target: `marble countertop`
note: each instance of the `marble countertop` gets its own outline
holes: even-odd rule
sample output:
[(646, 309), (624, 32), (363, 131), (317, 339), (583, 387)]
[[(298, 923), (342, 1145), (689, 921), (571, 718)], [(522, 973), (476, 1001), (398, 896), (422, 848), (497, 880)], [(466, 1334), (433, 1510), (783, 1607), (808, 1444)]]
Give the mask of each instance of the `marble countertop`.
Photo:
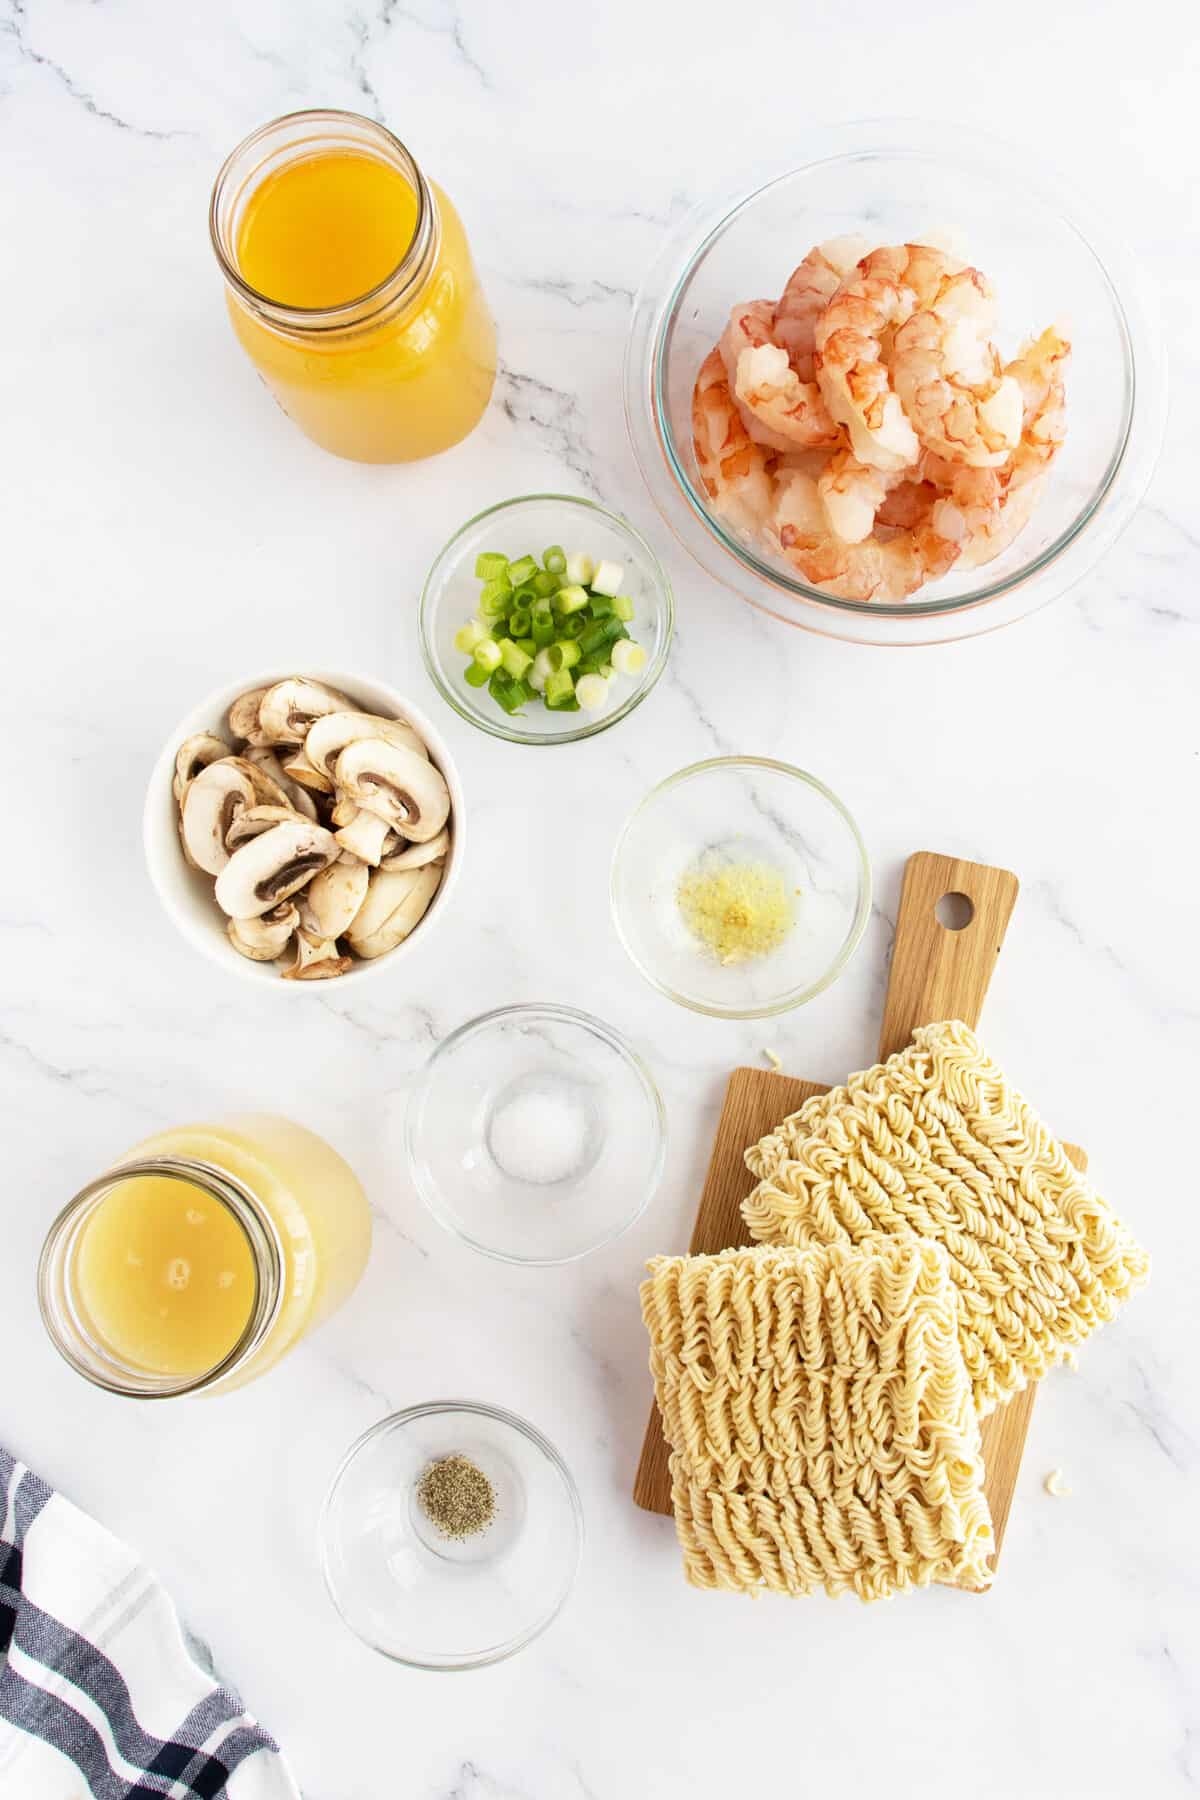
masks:
[[(1000, 18), (957, 0), (802, 9), (766, 0), (743, 18), (707, 0), (572, 9), (416, 0), (158, 5), (147, 0), (0, 0), (0, 241), (5, 247), (0, 427), (5, 612), (3, 735), (10, 767), (37, 744), (40, 775), (5, 786), (11, 831), (0, 910), (4, 1148), (0, 1440), (142, 1551), (287, 1753), (308, 1800), (667, 1800), (741, 1793), (1177, 1798), (1200, 1784), (1195, 1195), (1197, 679), (1200, 572), (1191, 407), (1178, 401), (1148, 501), (1104, 564), (1063, 601), (1000, 635), (905, 654), (841, 645), (760, 618), (694, 568), (653, 511), (627, 447), (617, 381), (631, 297), (667, 226), (747, 164), (787, 167), (794, 126), (899, 111), (990, 127), (1063, 168), (1120, 222), (1159, 293), (1177, 397), (1196, 390), (1196, 240), (1180, 239), (1195, 185), (1196, 19), (1182, 4), (1104, 0), (1014, 1)], [(935, 1592), (868, 1609), (850, 1600), (752, 1604), (685, 1588), (669, 1522), (638, 1513), (628, 1496), (650, 1392), (635, 1290), (646, 1255), (685, 1244), (727, 1071), (772, 1047), (796, 1073), (835, 1078), (873, 1056), (903, 858), (923, 847), (1011, 866), (1023, 887), (986, 1013), (987, 1042), (1055, 1125), (1089, 1149), (1093, 1173), (1156, 1255), (1153, 1287), (1039, 1395), (1000, 1575), (987, 1599)], [(215, 972), (177, 938), (147, 886), (139, 814), (149, 763), (176, 719), (207, 691), (309, 642), (312, 662), (377, 673), (435, 712), (461, 766), (474, 824), (455, 916), (395, 978), (282, 1006)], [(499, 323), (503, 365), (492, 407), (468, 444), (424, 468), (363, 469), (320, 455), (274, 409), (230, 338), (206, 233), (207, 192), (222, 155), (258, 121), (322, 102), (386, 117), (460, 204)], [(139, 1406), (94, 1393), (59, 1363), (37, 1323), (32, 1270), (51, 1213), (110, 1157), (154, 1128), (247, 1105), (296, 1112), (297, 1020), (303, 1020), (307, 1121), (354, 1161), (374, 1202), (377, 1247), (355, 1299), (269, 1379), (221, 1401)], [(315, 1517), (332, 1470), (351, 1438), (391, 1409), (455, 1392), (523, 1412), (561, 1446), (588, 1514), (587, 1556), (569, 1609), (525, 1655), (470, 1677), (409, 1674), (370, 1654), (330, 1611), (315, 1562)], [(627, 964), (607, 917), (607, 867), (617, 825), (650, 784), (690, 759), (738, 749), (797, 761), (833, 785), (862, 824), (876, 871), (876, 904), (861, 951), (831, 992), (771, 1025), (715, 1023), (672, 1008)], [(406, 1086), (436, 1040), (477, 1010), (536, 997), (596, 1010), (634, 1038), (662, 1083), (672, 1133), (666, 1184), (635, 1231), (578, 1266), (530, 1273), (486, 1262), (441, 1233), (412, 1193), (397, 1135)], [(495, 743), (448, 714), (419, 665), (414, 602), (432, 553), (463, 518), (501, 495), (561, 486), (625, 509), (663, 552), (678, 590), (679, 636), (660, 688), (620, 729), (554, 757)], [(567, 860), (536, 817), (563, 818), (583, 782), (591, 805)], [(552, 885), (559, 925), (512, 929)], [(1070, 1499), (1042, 1492), (1050, 1468), (1065, 1470)]]

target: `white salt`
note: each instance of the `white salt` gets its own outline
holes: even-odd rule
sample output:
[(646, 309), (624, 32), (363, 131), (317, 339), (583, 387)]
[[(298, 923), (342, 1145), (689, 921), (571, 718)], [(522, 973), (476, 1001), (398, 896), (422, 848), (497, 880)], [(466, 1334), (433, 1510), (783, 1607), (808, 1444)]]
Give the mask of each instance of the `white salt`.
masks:
[(588, 1129), (587, 1115), (576, 1101), (561, 1091), (526, 1089), (510, 1098), (492, 1118), (488, 1140), (495, 1161), (512, 1179), (529, 1184), (548, 1185), (564, 1179), (580, 1166), (584, 1156)]

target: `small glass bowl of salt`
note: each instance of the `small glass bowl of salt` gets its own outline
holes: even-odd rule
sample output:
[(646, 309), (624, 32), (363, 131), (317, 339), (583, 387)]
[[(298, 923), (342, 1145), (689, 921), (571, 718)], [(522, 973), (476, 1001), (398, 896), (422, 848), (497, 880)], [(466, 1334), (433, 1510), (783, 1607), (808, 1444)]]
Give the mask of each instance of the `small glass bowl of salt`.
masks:
[(528, 1265), (570, 1262), (615, 1239), (640, 1216), (661, 1180), (666, 1147), (665, 1110), (648, 1067), (617, 1031), (583, 1012), (546, 1003), (502, 1008), (467, 1023), (438, 1045), (414, 1085), (405, 1122), (408, 1157), (418, 1191), (438, 1222), (474, 1248), (495, 1258)]

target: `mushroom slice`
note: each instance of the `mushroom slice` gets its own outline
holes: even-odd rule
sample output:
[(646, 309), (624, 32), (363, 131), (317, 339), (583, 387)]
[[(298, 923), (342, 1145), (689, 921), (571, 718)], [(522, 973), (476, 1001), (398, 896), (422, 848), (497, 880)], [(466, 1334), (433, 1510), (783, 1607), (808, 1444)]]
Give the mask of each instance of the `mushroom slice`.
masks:
[(421, 867), (443, 859), (448, 854), (450, 843), (449, 831), (444, 828), (434, 838), (422, 843), (407, 843), (397, 840), (399, 848), (386, 849), (380, 861), (380, 868), (387, 871)]
[(257, 688), (248, 691), (237, 699), (230, 708), (227, 718), (228, 728), (233, 735), (253, 746), (262, 746), (267, 740), (262, 736), (259, 721), (259, 709), (261, 701), (268, 690), (264, 688)]
[(346, 934), (351, 947), (360, 958), (372, 959), (394, 948), (408, 936), (424, 915), (439, 886), (443, 870), (438, 863), (419, 868), (394, 871), (377, 870), (371, 876), (366, 899)]
[(305, 930), (316, 937), (334, 940), (344, 935), (356, 916), (366, 896), (371, 873), (368, 866), (357, 859), (347, 860), (344, 856), (316, 876), (308, 886), (301, 898), (301, 921)]
[(341, 976), (352, 967), (352, 958), (340, 953), (334, 940), (317, 937), (302, 928), (296, 933), (294, 943), (296, 955), (293, 964), (282, 971), (284, 980), (314, 980)]
[(244, 760), (252, 764), (268, 776), (284, 794), (287, 802), (295, 811), (312, 820), (318, 819), (315, 801), (307, 789), (287, 774), (273, 749), (269, 747), (259, 747), (249, 746), (244, 754)]
[(310, 763), (318, 770), (332, 778), (337, 760), (343, 749), (351, 742), (367, 738), (378, 738), (402, 748), (407, 749), (427, 760), (428, 754), (423, 741), (412, 727), (402, 720), (391, 720), (375, 715), (353, 711), (328, 713), (314, 722), (305, 738), (304, 751)]
[(339, 828), (351, 825), (358, 816), (360, 809), (354, 801), (338, 793), (331, 811), (331, 818), (334, 826)]
[(382, 739), (364, 739), (351, 742), (338, 757), (335, 770), (336, 784), (362, 807), (382, 818), (409, 840), (423, 842), (433, 839), (446, 823), (450, 808), (449, 793), (442, 775), (430, 761)]
[(187, 786), (203, 768), (232, 755), (232, 748), (226, 741), (211, 733), (203, 732), (189, 737), (180, 747), (176, 756), (172, 791), (177, 802), (181, 805)]
[(336, 859), (341, 852), (332, 834), (306, 820), (296, 818), (276, 824), (237, 849), (221, 871), (214, 892), (218, 903), (227, 914), (238, 919), (257, 918), (296, 892)]
[(229, 919), (227, 933), (234, 948), (249, 959), (257, 961), (272, 961), (283, 955), (299, 922), (299, 914), (296, 906), (289, 901), (282, 903), (256, 919)]
[(266, 690), (259, 704), (258, 720), (263, 742), (271, 744), (303, 745), (308, 730), (315, 719), (329, 713), (350, 708), (346, 697), (319, 683), (302, 677), (294, 677), (275, 684)]
[(239, 755), (229, 759), (242, 770), (251, 783), (256, 796), (256, 804), (282, 807), (294, 812), (286, 791), (272, 776), (268, 771), (248, 757)]
[(256, 804), (255, 788), (236, 757), (209, 763), (189, 784), (184, 794), (181, 811), (181, 834), (186, 854), (194, 865), (210, 875), (219, 875), (231, 860), (227, 837), (237, 816), (245, 809)]
[(241, 811), (233, 821), (226, 835), (226, 846), (230, 853), (253, 838), (260, 835), (277, 824), (292, 822), (298, 817), (289, 807), (255, 804)]
[(311, 764), (302, 745), (291, 750), (283, 759), (282, 768), (288, 779), (313, 794), (320, 796), (333, 795), (333, 782)]
[(334, 834), (337, 842), (342, 849), (349, 851), (363, 862), (373, 867), (378, 865), (391, 829), (387, 821), (364, 809), (357, 809), (348, 825), (340, 828)]

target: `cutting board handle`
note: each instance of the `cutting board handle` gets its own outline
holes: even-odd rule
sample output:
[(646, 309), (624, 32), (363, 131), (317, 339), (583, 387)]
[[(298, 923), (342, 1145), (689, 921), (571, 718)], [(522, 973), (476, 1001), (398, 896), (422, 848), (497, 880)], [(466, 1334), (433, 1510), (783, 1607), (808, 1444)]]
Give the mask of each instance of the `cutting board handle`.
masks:
[(881, 1060), (906, 1047), (916, 1027), (955, 1017), (973, 1028), (978, 1022), (991, 977), (1018, 894), (1018, 878), (1009, 871), (924, 851), (913, 854), (905, 866), (879, 1049)]

